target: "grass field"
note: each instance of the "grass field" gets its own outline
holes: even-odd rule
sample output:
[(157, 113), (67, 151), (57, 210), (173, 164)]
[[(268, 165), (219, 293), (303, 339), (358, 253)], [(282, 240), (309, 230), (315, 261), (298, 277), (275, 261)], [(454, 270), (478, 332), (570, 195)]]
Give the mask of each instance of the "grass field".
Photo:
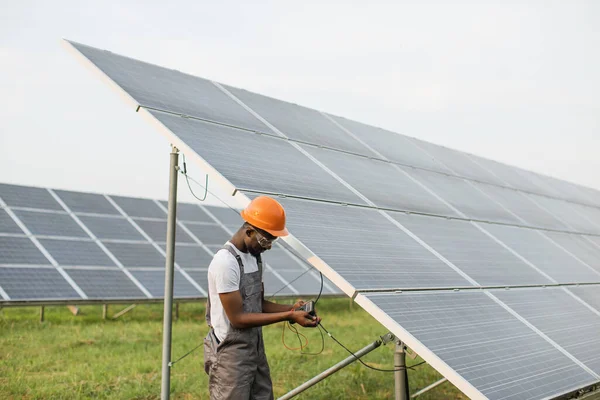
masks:
[[(102, 320), (102, 306), (82, 306), (80, 315), (74, 317), (65, 306), (46, 307), (45, 322), (39, 323), (39, 307), (0, 309), (0, 399), (158, 399), (160, 394), (162, 338), (162, 304), (152, 304), (139, 306), (117, 320)], [(346, 357), (348, 353), (329, 338), (325, 336), (325, 349), (321, 355), (311, 356), (288, 350), (282, 344), (282, 323), (264, 328), (265, 341), (273, 379), (276, 398)], [(393, 374), (373, 371), (354, 363), (300, 395), (297, 399), (393, 399), (394, 382)], [(319, 310), (325, 327), (339, 340), (352, 350), (358, 350), (388, 331), (356, 305), (351, 308), (349, 299), (320, 299)], [(172, 399), (207, 399), (207, 377), (204, 372), (202, 347), (173, 366), (171, 379)], [(177, 358), (201, 343), (207, 329), (204, 319), (204, 303), (181, 303), (180, 317), (173, 326), (173, 359)], [(426, 364), (409, 371), (411, 393), (439, 379), (440, 375)], [(379, 347), (363, 359), (370, 365), (380, 368), (393, 368), (393, 345)], [(447, 382), (419, 398), (424, 399), (466, 399), (454, 386)], [(321, 337), (317, 330), (302, 329), (309, 340), (308, 351), (317, 352), (321, 346)], [(288, 331), (285, 342), (291, 347), (298, 347), (298, 339)], [(112, 304), (109, 308), (109, 316), (126, 307)], [(407, 357), (408, 365), (419, 363), (420, 359), (412, 360)]]

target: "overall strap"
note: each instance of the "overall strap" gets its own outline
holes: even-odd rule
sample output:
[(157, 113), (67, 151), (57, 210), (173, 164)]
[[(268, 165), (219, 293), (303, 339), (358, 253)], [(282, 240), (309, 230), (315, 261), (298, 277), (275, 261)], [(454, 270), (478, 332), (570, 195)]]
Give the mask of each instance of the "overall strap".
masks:
[[(240, 292), (244, 295), (242, 291), (242, 279), (244, 272), (244, 267), (241, 258), (230, 245), (226, 244), (223, 248), (231, 253), (236, 259), (238, 263), (240, 270)], [(205, 316), (208, 326), (212, 328), (210, 316), (211, 309), (210, 294), (208, 292), (208, 296)]]
[(245, 291), (243, 286), (244, 270), (244, 266), (241, 258), (237, 252), (233, 249), (232, 245), (228, 244), (226, 244), (223, 248), (231, 253), (235, 258), (237, 260), (240, 271), (240, 277), (239, 290), (242, 297), (243, 299), (245, 296)]

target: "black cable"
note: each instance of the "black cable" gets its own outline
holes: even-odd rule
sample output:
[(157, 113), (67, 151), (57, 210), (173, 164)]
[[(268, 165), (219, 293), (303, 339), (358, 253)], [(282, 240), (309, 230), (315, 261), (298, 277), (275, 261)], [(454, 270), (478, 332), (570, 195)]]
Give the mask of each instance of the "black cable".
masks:
[(332, 338), (335, 342), (343, 348), (349, 353), (364, 366), (370, 369), (381, 372), (395, 372), (404, 371), (408, 369), (414, 370), (414, 367), (424, 364), (426, 362), (422, 362), (413, 366), (403, 366), (405, 367), (397, 366), (393, 366), (399, 368), (395, 369), (382, 369), (371, 366), (362, 361), (360, 357), (359, 357), (350, 350), (329, 333), (325, 327), (321, 324), (317, 325), (326, 332), (328, 336)]
[[(206, 182), (204, 187), (205, 191), (203, 198), (199, 198), (194, 192), (191, 187), (187, 173), (187, 168), (185, 158), (185, 154), (182, 153), (183, 159), (183, 170), (182, 172), (186, 179), (186, 182), (191, 194), (198, 200), (203, 202), (204, 200), (205, 202), (208, 192), (208, 173), (206, 176)], [(202, 186), (196, 182), (194, 182), (200, 186)]]

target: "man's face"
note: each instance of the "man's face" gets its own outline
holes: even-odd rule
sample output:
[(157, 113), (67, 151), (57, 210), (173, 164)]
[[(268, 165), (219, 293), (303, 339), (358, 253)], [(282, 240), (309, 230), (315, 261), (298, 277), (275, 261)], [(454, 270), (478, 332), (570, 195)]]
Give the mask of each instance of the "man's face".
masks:
[(254, 227), (249, 228), (248, 236), (249, 240), (247, 244), (248, 251), (254, 256), (256, 256), (270, 249), (271, 249), (273, 242), (278, 239), (267, 232)]

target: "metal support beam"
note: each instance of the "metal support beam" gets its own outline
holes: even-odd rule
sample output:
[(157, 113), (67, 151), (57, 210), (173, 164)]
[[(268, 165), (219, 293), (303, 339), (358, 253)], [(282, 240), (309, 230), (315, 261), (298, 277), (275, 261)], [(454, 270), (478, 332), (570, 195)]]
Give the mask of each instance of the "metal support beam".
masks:
[(103, 304), (103, 309), (102, 316), (103, 320), (105, 320), (107, 319), (108, 311), (108, 304)]
[(163, 321), (163, 342), (162, 365), (161, 400), (168, 400), (170, 396), (170, 380), (171, 346), (173, 294), (174, 266), (175, 250), (176, 215), (177, 197), (177, 184), (178, 150), (174, 145), (170, 154), (168, 212), (165, 276), (164, 304)]
[(44, 321), (45, 308), (46, 307), (42, 306), (40, 308), (40, 323), (43, 323)]
[(396, 342), (396, 349), (394, 355), (394, 369), (398, 370), (394, 372), (395, 386), (395, 400), (409, 400), (408, 372), (406, 366), (406, 358), (405, 345), (401, 342)]
[(351, 364), (363, 356), (374, 350), (382, 345), (394, 340), (395, 338), (393, 334), (389, 333), (379, 339), (363, 348), (335, 365), (284, 395), (277, 400), (286, 400), (294, 397), (321, 381), (338, 371)]
[(426, 387), (420, 390), (412, 395), (411, 398), (415, 398), (438, 386), (443, 383), (447, 381), (447, 378), (443, 378)]
[(119, 312), (114, 315), (113, 315), (112, 319), (114, 320), (125, 314), (130, 311), (137, 306), (134, 304), (129, 306), (123, 310)]

